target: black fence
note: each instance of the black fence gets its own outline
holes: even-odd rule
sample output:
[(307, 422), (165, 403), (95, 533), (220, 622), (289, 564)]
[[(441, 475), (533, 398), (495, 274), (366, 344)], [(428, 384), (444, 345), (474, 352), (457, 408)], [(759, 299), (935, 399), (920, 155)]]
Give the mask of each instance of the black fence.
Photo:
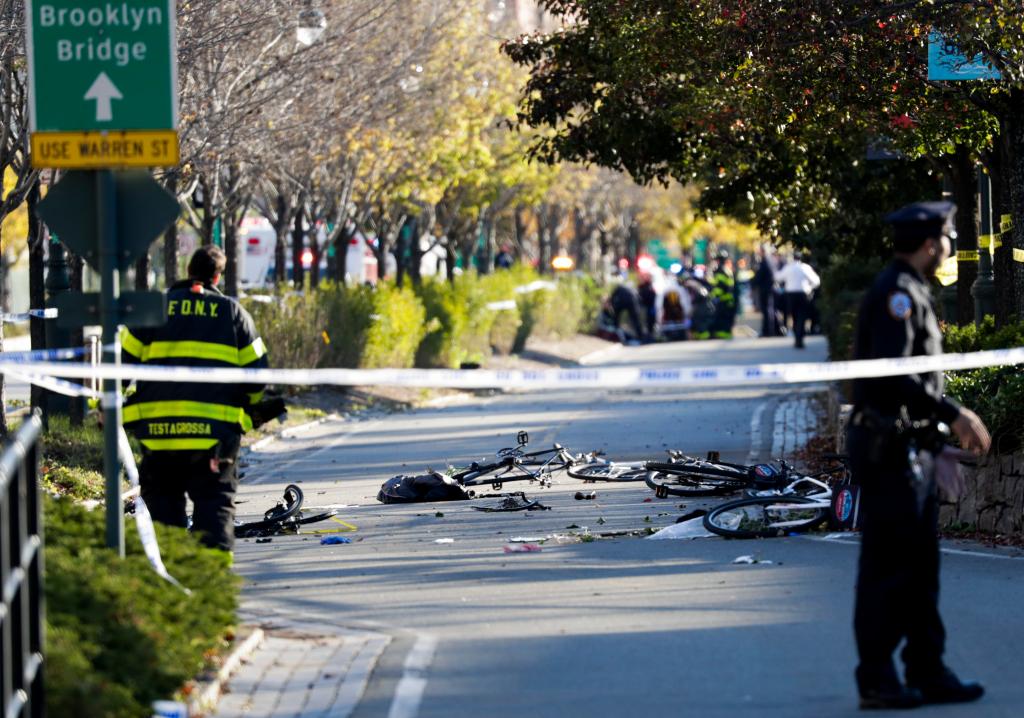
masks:
[(43, 563), (41, 512), (38, 482), (38, 440), (41, 428), (40, 417), (36, 413), (27, 418), (13, 439), (4, 448), (0, 463), (0, 588), (2, 595), (0, 611), (0, 714), (5, 718), (39, 718), (44, 715), (43, 675)]

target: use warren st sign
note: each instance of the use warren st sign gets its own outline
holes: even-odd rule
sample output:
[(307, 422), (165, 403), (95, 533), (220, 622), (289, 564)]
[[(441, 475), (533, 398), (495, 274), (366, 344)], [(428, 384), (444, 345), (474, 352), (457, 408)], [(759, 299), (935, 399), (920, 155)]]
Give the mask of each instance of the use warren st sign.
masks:
[(173, 0), (129, 0), (100, 2), (96, 0), (26, 0), (33, 166), (76, 168), (130, 166), (171, 166), (178, 163), (175, 7)]

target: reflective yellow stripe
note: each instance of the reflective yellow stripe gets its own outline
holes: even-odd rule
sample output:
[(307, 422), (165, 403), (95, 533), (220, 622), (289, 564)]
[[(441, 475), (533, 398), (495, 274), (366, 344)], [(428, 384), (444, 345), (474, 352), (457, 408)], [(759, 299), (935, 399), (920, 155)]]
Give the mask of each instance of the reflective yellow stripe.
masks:
[(182, 450), (203, 450), (211, 448), (218, 443), (217, 439), (198, 438), (194, 439), (182, 438), (177, 439), (146, 439), (140, 440), (141, 444), (148, 449), (155, 451)]
[(210, 342), (185, 340), (183, 341), (160, 341), (154, 342), (143, 351), (142, 361), (148, 361), (154, 359), (179, 358), (193, 358), (219, 361), (237, 366), (239, 365), (239, 350), (233, 346)]
[(123, 350), (135, 357), (142, 360), (146, 350), (146, 345), (133, 335), (131, 333), (127, 327), (123, 327), (121, 332), (120, 339)]
[(128, 423), (137, 421), (172, 417), (195, 418), (202, 418), (240, 425), (243, 431), (248, 431), (252, 429), (252, 421), (242, 408), (225, 405), (193, 401), (155, 401), (135, 404), (124, 407), (123, 412), (123, 422)]
[(238, 365), (243, 366), (250, 364), (263, 356), (268, 352), (262, 338), (257, 338), (252, 344), (238, 351)]
[(254, 404), (260, 402), (264, 397), (264, 392), (262, 391), (247, 394), (247, 397), (250, 404)]

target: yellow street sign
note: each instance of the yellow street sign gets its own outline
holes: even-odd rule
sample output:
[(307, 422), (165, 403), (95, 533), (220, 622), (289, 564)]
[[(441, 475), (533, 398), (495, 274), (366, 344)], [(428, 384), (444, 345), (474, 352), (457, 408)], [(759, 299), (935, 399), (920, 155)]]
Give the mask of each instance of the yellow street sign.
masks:
[(152, 131), (60, 132), (36, 132), (31, 134), (31, 165), (36, 168), (87, 169), (127, 167), (161, 167), (176, 166), (179, 162), (178, 134), (173, 130)]

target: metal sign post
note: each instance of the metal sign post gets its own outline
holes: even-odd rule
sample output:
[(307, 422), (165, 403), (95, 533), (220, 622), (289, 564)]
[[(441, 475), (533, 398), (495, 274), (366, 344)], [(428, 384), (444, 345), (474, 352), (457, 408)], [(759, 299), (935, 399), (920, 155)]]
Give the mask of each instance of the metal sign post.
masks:
[[(167, 317), (161, 292), (120, 293), (119, 272), (132, 264), (179, 214), (179, 203), (144, 170), (124, 170), (130, 167), (174, 166), (178, 164), (176, 39), (175, 34), (176, 6), (173, 0), (136, 0), (117, 3), (106, 0), (25, 0), (32, 163), (33, 167), (70, 169), (38, 205), (37, 212), (64, 243), (101, 274), (100, 295), (66, 292), (57, 299), (61, 326), (101, 325), (107, 363), (120, 363), (119, 325), (148, 326), (163, 324)], [(118, 446), (121, 418), (119, 380), (103, 380), (104, 454), (107, 545), (124, 555), (123, 510), (121, 504), (121, 465)]]

